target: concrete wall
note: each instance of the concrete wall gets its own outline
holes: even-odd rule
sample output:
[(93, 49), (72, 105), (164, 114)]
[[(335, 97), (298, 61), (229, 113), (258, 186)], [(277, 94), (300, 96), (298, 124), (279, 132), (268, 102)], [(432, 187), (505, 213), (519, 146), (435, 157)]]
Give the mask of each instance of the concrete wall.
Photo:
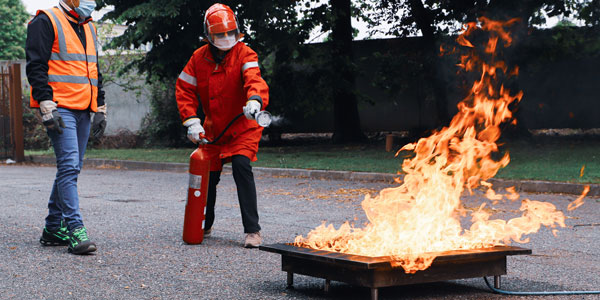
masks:
[(133, 132), (137, 132), (140, 128), (142, 120), (150, 112), (149, 93), (147, 90), (143, 90), (140, 95), (137, 95), (135, 91), (126, 91), (116, 84), (107, 84), (105, 87), (105, 99), (108, 109), (106, 135), (113, 135), (121, 131), (125, 130)]
[(519, 77), (519, 83), (524, 92), (524, 96), (521, 102), (522, 115), (520, 119), (528, 129), (555, 128), (600, 128), (600, 58), (593, 59), (589, 58), (582, 59), (567, 59), (554, 62), (535, 69), (523, 70)]
[[(524, 92), (524, 96), (520, 104), (519, 120), (529, 129), (556, 128), (600, 128), (600, 58), (564, 57), (550, 62), (540, 63), (533, 62), (527, 66), (521, 66), (516, 87)], [(368, 132), (385, 131), (400, 131), (416, 128), (431, 128), (435, 122), (435, 109), (428, 83), (419, 81), (407, 82), (409, 86), (393, 96), (373, 86), (374, 75), (381, 63), (376, 61), (371, 55), (376, 52), (387, 52), (405, 55), (418, 62), (419, 57), (417, 53), (422, 50), (419, 37), (404, 39), (368, 40), (353, 42), (355, 59), (359, 72), (356, 83), (360, 93), (369, 97), (374, 103), (359, 102), (360, 121), (363, 130)], [(440, 76), (447, 78), (448, 108), (451, 116), (457, 112), (456, 104), (462, 100), (464, 92), (460, 90), (461, 79), (454, 75), (458, 69), (454, 60), (446, 58)], [(298, 117), (299, 123), (286, 126), (293, 131), (300, 132), (331, 132), (333, 128), (333, 111), (326, 111), (309, 118)]]

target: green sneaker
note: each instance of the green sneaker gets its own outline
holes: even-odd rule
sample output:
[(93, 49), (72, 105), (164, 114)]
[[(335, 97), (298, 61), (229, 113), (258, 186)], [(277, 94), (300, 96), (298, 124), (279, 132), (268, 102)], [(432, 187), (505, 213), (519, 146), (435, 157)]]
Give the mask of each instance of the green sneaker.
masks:
[(85, 227), (79, 227), (74, 229), (69, 233), (69, 237), (68, 252), (75, 254), (84, 254), (96, 251), (97, 249), (95, 243), (91, 242), (87, 235), (87, 231)]
[(69, 244), (69, 239), (67, 227), (64, 221), (65, 220), (61, 220), (60, 228), (53, 230), (44, 227), (42, 235), (40, 239), (40, 243), (44, 246), (65, 246)]

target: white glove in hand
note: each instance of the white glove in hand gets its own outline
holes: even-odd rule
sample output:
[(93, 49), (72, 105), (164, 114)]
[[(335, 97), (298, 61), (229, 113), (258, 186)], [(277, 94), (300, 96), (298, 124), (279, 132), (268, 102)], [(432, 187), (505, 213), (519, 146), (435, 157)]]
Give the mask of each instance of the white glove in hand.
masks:
[(47, 129), (52, 131), (56, 131), (60, 134), (62, 134), (62, 128), (65, 128), (65, 125), (60, 114), (57, 109), (57, 104), (51, 100), (43, 100), (39, 102), (40, 106), (40, 110), (42, 117), (43, 124)]
[(40, 108), (40, 110), (42, 115), (46, 115), (51, 114), (53, 110), (57, 110), (57, 103), (56, 103), (51, 100), (43, 100), (39, 102)]
[(243, 108), (243, 112), (246, 118), (250, 120), (254, 120), (255, 119), (255, 115), (259, 112), (261, 108), (261, 103), (256, 100), (249, 100)]
[(203, 139), (205, 142), (205, 139), (200, 137), (200, 135), (204, 135), (205, 131), (201, 124), (200, 123), (200, 119), (196, 118), (192, 118), (185, 121), (183, 125), (187, 127), (188, 128), (187, 135), (188, 139), (194, 143), (199, 143), (204, 144)]

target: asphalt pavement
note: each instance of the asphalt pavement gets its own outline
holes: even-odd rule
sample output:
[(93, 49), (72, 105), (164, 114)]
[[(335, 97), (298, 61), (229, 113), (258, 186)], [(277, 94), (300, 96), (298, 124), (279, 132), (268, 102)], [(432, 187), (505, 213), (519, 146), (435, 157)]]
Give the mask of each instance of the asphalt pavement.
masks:
[[(297, 275), (294, 279), (294, 289), (286, 289), (286, 273), (281, 271), (281, 257), (276, 254), (242, 247), (243, 233), (235, 186), (230, 172), (225, 170), (218, 188), (216, 218), (212, 235), (200, 245), (186, 245), (181, 239), (188, 175), (180, 171), (140, 171), (109, 168), (104, 169), (84, 168), (79, 179), (79, 188), (81, 211), (90, 236), (98, 244), (98, 250), (94, 255), (78, 256), (68, 254), (65, 247), (42, 247), (38, 241), (43, 227), (47, 201), (56, 169), (51, 166), (23, 165), (0, 165), (0, 237), (3, 241), (0, 247), (0, 299), (370, 299), (369, 289), (333, 281), (328, 294), (323, 291), (324, 279)], [(585, 204), (576, 210), (567, 212), (566, 207), (577, 196), (556, 194), (521, 194), (522, 198), (552, 202), (567, 215), (566, 228), (559, 228), (556, 238), (547, 227), (530, 236), (529, 243), (513, 245), (532, 249), (533, 255), (509, 256), (508, 261), (508, 274), (502, 278), (502, 289), (515, 291), (600, 290), (600, 203), (598, 198), (587, 198)], [(347, 220), (362, 225), (366, 220), (360, 205), (365, 193), (373, 194), (394, 184), (378, 181), (327, 180), (315, 178), (302, 178), (256, 172), (256, 177), (261, 225), (265, 244), (290, 242), (298, 235), (304, 235), (324, 221), (338, 226)], [(516, 296), (504, 296), (491, 293), (481, 278), (467, 279), (380, 289), (379, 299), (522, 299)], [(519, 203), (504, 203), (492, 207), (501, 217), (514, 216)], [(473, 196), (465, 195), (465, 206), (476, 207), (483, 197), (478, 190)], [(600, 299), (600, 295), (550, 296), (542, 299)]]

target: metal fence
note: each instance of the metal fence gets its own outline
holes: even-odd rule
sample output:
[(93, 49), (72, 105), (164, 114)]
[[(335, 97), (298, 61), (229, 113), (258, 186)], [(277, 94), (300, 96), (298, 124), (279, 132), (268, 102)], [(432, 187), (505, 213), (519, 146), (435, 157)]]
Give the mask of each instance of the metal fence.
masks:
[(22, 110), (21, 68), (19, 64), (8, 64), (6, 65), (0, 65), (0, 159), (10, 158), (16, 161), (24, 161), (23, 133)]

